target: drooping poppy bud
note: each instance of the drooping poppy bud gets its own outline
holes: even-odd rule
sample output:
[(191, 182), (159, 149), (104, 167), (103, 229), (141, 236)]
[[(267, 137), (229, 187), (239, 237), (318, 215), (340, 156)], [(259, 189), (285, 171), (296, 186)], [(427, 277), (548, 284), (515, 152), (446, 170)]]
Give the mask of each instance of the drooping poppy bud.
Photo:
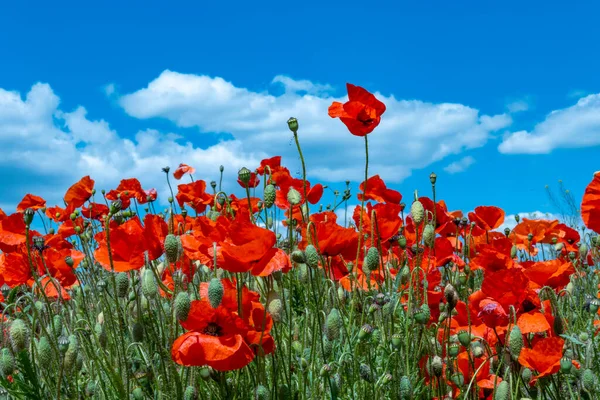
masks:
[(176, 236), (172, 234), (168, 234), (165, 238), (164, 243), (164, 247), (165, 251), (166, 259), (169, 264), (175, 263), (178, 261), (180, 254), (180, 239)]
[(188, 316), (191, 306), (191, 300), (188, 292), (183, 291), (178, 294), (175, 299), (174, 305), (175, 315), (179, 321), (183, 321), (187, 320)]
[(142, 277), (142, 292), (144, 296), (150, 299), (155, 297), (158, 293), (158, 285), (152, 271), (150, 269), (146, 269)]
[(27, 347), (29, 339), (29, 330), (23, 320), (19, 319), (16, 319), (12, 321), (9, 331), (9, 335), (13, 348), (15, 352), (19, 352)]
[(311, 244), (310, 244), (305, 248), (304, 255), (305, 253), (306, 263), (307, 265), (312, 268), (316, 268), (318, 267), (319, 259), (319, 255), (317, 250), (315, 246)]
[(326, 333), (329, 340), (334, 340), (339, 338), (342, 327), (342, 320), (339, 312), (336, 308), (332, 308), (327, 317), (326, 322)]
[(522, 334), (519, 326), (516, 325), (511, 329), (508, 340), (509, 350), (511, 355), (515, 360), (518, 359), (524, 344)]
[(220, 279), (216, 278), (212, 278), (209, 284), (208, 291), (208, 295), (210, 304), (213, 308), (217, 308), (221, 303), (224, 293), (224, 288), (222, 283)]
[(370, 247), (368, 250), (364, 260), (363, 267), (363, 272), (367, 273), (378, 270), (379, 264), (379, 250), (375, 247)]

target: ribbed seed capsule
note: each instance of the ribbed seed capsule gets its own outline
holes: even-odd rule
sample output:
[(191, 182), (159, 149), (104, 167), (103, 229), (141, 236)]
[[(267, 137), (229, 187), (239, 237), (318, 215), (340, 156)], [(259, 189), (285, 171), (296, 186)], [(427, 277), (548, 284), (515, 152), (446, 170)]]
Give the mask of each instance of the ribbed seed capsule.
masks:
[(208, 291), (209, 302), (213, 308), (217, 308), (221, 303), (224, 293), (224, 288), (222, 283), (220, 279), (216, 278), (212, 278), (209, 284)]

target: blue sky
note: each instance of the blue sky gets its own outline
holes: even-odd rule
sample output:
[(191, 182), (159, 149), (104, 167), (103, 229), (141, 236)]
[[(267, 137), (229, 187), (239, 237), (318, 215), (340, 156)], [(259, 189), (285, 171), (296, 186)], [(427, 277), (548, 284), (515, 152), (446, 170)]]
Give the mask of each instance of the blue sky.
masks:
[(452, 209), (470, 210), (479, 205), (498, 205), (509, 213), (541, 211), (554, 213), (543, 188), (561, 178), (578, 199), (595, 171), (600, 169), (600, 62), (596, 24), (600, 5), (589, 2), (568, 3), (544, 1), (490, 3), (477, 1), (449, 2), (326, 2), (303, 1), (301, 6), (272, 2), (104, 2), (86, 6), (85, 2), (20, 2), (3, 3), (0, 7), (0, 146), (5, 156), (0, 158), (0, 204), (8, 213), (27, 191), (58, 202), (66, 187), (88, 173), (103, 187), (110, 189), (122, 178), (137, 176), (145, 187), (155, 186), (164, 194), (164, 179), (159, 167), (185, 162), (198, 168), (198, 178), (216, 179), (219, 164), (225, 163), (230, 181), (240, 166), (252, 167), (264, 156), (281, 155), (294, 172), (299, 167), (285, 122), (292, 114), (301, 121), (301, 139), (309, 155), (309, 177), (343, 190), (343, 179), (360, 180), (363, 166), (362, 140), (347, 133), (341, 122), (327, 118), (327, 104), (344, 97), (346, 81), (374, 91), (389, 106), (379, 128), (369, 137), (372, 150), (372, 173), (379, 173), (409, 200), (414, 189), (429, 195), (429, 172), (438, 173), (438, 193)]

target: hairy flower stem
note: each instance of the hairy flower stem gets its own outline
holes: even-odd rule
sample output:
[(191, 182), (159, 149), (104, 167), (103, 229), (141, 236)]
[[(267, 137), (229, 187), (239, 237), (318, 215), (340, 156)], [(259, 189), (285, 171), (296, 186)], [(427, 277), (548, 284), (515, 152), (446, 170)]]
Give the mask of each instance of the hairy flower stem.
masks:
[[(307, 201), (306, 196), (307, 198), (306, 175), (306, 167), (304, 158), (299, 141), (297, 132), (298, 131), (294, 132), (294, 137), (300, 158), (302, 166), (303, 180), (303, 197), (305, 203)], [(309, 219), (309, 207), (307, 207), (306, 216), (302, 213), (302, 217), (305, 222)], [(291, 213), (290, 215), (290, 220), (291, 218)]]
[(365, 167), (365, 178), (363, 190), (363, 194), (361, 202), (361, 211), (359, 219), (359, 233), (357, 251), (355, 267), (358, 267), (358, 263), (360, 255), (360, 251), (362, 243), (363, 235), (363, 215), (364, 211), (365, 197), (367, 190), (368, 170), (369, 158), (368, 153), (369, 155), (368, 148), (368, 135), (365, 135), (365, 154), (366, 158)]

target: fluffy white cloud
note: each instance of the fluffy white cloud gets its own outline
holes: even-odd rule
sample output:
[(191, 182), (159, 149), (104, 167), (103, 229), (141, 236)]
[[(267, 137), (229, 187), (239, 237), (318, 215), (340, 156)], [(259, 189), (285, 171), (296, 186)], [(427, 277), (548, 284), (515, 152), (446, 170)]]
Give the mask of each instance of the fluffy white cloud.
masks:
[(165, 200), (167, 192), (166, 179), (160, 168), (168, 165), (175, 168), (181, 161), (197, 167), (196, 177), (208, 181), (218, 177), (220, 164), (226, 165), (226, 182), (233, 182), (238, 169), (245, 165), (255, 166), (267, 154), (260, 151), (247, 151), (239, 141), (223, 141), (206, 148), (196, 147), (174, 133), (164, 134), (152, 129), (137, 132), (133, 139), (126, 138), (111, 128), (108, 122), (89, 120), (85, 109), (80, 106), (70, 113), (59, 110), (59, 100), (48, 84), (35, 84), (23, 100), (19, 92), (11, 92), (0, 89), (0, 148), (4, 149), (0, 162), (2, 170), (3, 192), (0, 200), (7, 212), (12, 212), (16, 204), (27, 191), (44, 196), (51, 204), (58, 203), (68, 186), (84, 175), (91, 175), (96, 181), (96, 187), (110, 189), (116, 186), (121, 178), (138, 177), (145, 188), (157, 188)]
[(562, 218), (558, 215), (553, 213), (537, 211), (531, 212), (524, 212), (516, 214), (506, 215), (504, 223), (496, 230), (503, 232), (505, 228), (513, 229), (517, 225), (516, 218), (515, 220), (517, 214), (521, 220), (524, 218), (536, 220), (538, 219), (553, 220), (557, 220), (562, 221)]
[[(256, 92), (236, 86), (222, 78), (178, 73), (166, 70), (144, 88), (121, 97), (120, 102), (125, 111), (131, 116), (142, 119), (159, 117), (167, 119), (182, 127), (197, 127), (201, 133), (224, 132), (231, 134), (246, 149), (260, 149), (269, 154), (285, 155), (286, 163), (294, 163), (297, 159), (295, 147), (290, 145), (291, 134), (285, 123), (290, 116), (298, 118), (300, 125), (299, 135), (311, 177), (329, 181), (361, 180), (364, 173), (364, 140), (350, 134), (339, 120), (330, 119), (326, 110), (333, 100), (345, 101), (345, 98), (333, 98), (327, 94), (331, 88), (326, 85), (315, 85), (308, 81), (296, 81), (288, 77), (278, 76), (272, 82), (284, 85), (284, 94), (277, 96), (264, 92)], [(369, 137), (370, 161), (370, 175), (380, 173), (388, 182), (398, 182), (410, 175), (413, 170), (422, 168), (451, 154), (458, 154), (464, 150), (484, 145), (492, 132), (505, 128), (512, 122), (507, 114), (492, 116), (482, 115), (475, 109), (464, 105), (447, 103), (435, 104), (414, 100), (401, 100), (375, 93), (388, 106), (380, 125)]]
[(582, 98), (573, 106), (563, 109), (556, 110), (547, 115), (545, 119), (536, 125), (532, 131), (517, 131), (506, 135), (498, 148), (501, 153), (520, 154), (546, 154), (557, 148), (576, 148), (600, 145), (600, 94), (593, 94)]
[(511, 102), (506, 106), (509, 112), (511, 113), (515, 113), (529, 110), (530, 105), (529, 105), (528, 101), (524, 100), (517, 100), (512, 102)]
[(451, 174), (459, 173), (464, 171), (468, 168), (473, 164), (475, 163), (475, 159), (471, 156), (467, 156), (457, 161), (453, 162), (444, 168), (445, 171)]

